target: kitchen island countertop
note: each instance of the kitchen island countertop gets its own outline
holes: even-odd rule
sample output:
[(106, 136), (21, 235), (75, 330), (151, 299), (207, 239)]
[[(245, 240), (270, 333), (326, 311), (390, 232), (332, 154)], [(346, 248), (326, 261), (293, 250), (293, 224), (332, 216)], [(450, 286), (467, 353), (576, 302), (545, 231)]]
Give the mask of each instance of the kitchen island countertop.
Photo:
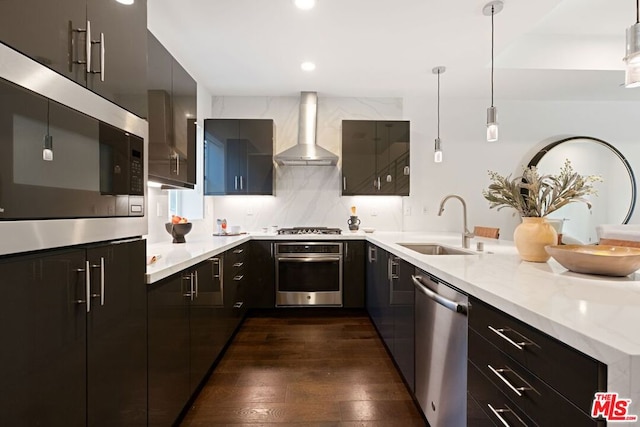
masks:
[[(284, 236), (260, 233), (231, 237), (192, 238), (185, 244), (149, 244), (147, 255), (161, 255), (158, 261), (147, 267), (147, 283), (152, 283), (251, 239), (262, 240), (336, 240), (359, 239), (369, 241), (473, 296), (492, 305), (559, 340), (608, 365), (608, 390), (619, 393), (621, 397), (632, 399), (630, 414), (640, 414), (640, 274), (636, 273), (620, 278), (589, 275), (570, 272), (552, 259), (545, 263), (533, 263), (520, 260), (512, 241), (478, 238), (472, 239), (471, 250), (475, 254), (466, 256), (456, 255), (445, 256), (422, 255), (397, 243), (436, 243), (461, 248), (461, 237), (459, 233), (410, 232), (397, 232), (351, 233), (347, 232), (341, 235), (329, 236)], [(484, 252), (473, 251), (480, 240), (484, 245)]]

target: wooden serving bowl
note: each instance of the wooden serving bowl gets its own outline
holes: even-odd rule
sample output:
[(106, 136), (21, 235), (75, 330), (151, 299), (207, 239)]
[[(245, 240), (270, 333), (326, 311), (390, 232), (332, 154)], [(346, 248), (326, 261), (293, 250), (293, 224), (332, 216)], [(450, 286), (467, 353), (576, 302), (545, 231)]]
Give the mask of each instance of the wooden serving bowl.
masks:
[(610, 276), (626, 276), (640, 269), (640, 249), (629, 247), (606, 245), (550, 245), (545, 247), (546, 252), (563, 266), (569, 270), (574, 272)]

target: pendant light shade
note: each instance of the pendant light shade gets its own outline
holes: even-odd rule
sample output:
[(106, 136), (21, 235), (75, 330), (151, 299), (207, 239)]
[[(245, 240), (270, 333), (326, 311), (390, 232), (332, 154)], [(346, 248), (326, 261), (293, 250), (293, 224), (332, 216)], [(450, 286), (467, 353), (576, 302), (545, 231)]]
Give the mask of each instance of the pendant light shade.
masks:
[(624, 59), (626, 64), (625, 75), (625, 87), (629, 88), (640, 87), (640, 0), (637, 0), (636, 5), (636, 23), (628, 28), (626, 31), (626, 55)]
[(486, 4), (483, 9), (483, 14), (487, 16), (491, 16), (491, 105), (487, 110), (487, 142), (494, 142), (498, 140), (498, 133), (497, 110), (494, 104), (494, 16), (503, 9), (503, 1), (497, 0)]
[(440, 128), (440, 75), (445, 72), (446, 68), (445, 66), (440, 66), (432, 68), (432, 73), (437, 75), (437, 138), (435, 139), (434, 152), (434, 163), (441, 163), (443, 159), (443, 155), (441, 145), (441, 141), (439, 132)]

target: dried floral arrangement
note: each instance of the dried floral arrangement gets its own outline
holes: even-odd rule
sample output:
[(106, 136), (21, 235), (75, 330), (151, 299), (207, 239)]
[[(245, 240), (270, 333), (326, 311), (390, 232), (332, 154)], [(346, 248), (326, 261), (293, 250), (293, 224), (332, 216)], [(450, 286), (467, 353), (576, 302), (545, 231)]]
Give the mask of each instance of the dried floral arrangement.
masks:
[(490, 208), (496, 208), (501, 209), (507, 207), (514, 208), (521, 217), (543, 217), (556, 210), (572, 202), (583, 202), (591, 209), (591, 203), (583, 196), (592, 195), (597, 195), (597, 190), (593, 187), (593, 183), (603, 181), (601, 177), (597, 175), (582, 176), (574, 171), (568, 158), (558, 175), (540, 175), (535, 166), (526, 168), (521, 176), (512, 179), (510, 175), (504, 177), (493, 171), (487, 171), (492, 182), (482, 194), (490, 203)]

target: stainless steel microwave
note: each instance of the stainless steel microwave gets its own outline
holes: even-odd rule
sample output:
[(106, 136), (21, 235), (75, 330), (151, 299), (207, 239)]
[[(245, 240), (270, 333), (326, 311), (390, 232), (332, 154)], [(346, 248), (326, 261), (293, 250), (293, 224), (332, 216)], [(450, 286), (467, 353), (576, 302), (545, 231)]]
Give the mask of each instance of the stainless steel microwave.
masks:
[(21, 54), (0, 43), (0, 170), (0, 255), (77, 244), (143, 235), (147, 233), (146, 208), (147, 122)]

